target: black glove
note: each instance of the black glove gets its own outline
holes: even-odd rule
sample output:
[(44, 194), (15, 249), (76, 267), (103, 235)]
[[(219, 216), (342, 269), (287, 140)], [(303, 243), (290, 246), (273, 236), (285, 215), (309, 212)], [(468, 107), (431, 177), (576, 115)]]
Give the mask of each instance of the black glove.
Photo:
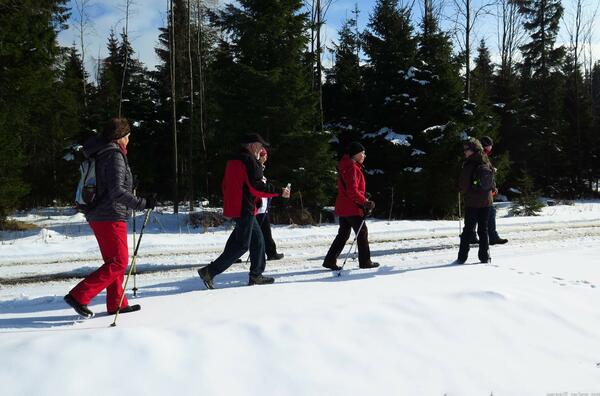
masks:
[(156, 199), (156, 195), (151, 195), (153, 196), (146, 197), (145, 200), (146, 202), (145, 209), (149, 209), (153, 210), (156, 206), (157, 201)]
[(375, 207), (375, 203), (372, 201), (366, 201), (363, 205), (363, 209), (365, 213), (365, 216), (369, 216)]

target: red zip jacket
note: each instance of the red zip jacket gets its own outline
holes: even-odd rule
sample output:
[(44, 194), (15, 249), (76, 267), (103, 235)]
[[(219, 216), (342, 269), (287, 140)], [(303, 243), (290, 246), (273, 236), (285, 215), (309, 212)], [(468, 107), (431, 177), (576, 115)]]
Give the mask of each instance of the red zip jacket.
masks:
[(337, 184), (338, 189), (338, 193), (335, 205), (335, 211), (338, 216), (346, 217), (351, 216), (363, 216), (364, 214), (362, 207), (367, 201), (365, 194), (366, 190), (366, 184), (364, 175), (362, 169), (362, 165), (350, 158), (349, 155), (344, 155), (337, 166), (339, 171)]
[(247, 150), (244, 149), (227, 162), (224, 178), (222, 182), (222, 189), (224, 200), (223, 212), (225, 217), (230, 218), (238, 218), (244, 216), (255, 215), (257, 210), (255, 205), (257, 198), (272, 198), (280, 195), (271, 184), (264, 183), (263, 178), (262, 167), (258, 162)]

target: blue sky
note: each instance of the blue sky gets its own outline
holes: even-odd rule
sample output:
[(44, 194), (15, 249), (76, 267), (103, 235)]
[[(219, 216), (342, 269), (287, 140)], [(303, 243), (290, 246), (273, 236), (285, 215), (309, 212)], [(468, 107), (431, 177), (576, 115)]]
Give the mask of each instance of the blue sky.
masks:
[[(164, 25), (168, 0), (134, 0), (131, 12), (129, 26), (130, 36), (136, 55), (148, 68), (152, 69), (157, 61), (154, 50), (158, 40), (158, 28)], [(111, 27), (118, 33), (124, 28), (124, 8), (125, 0), (96, 0), (88, 10), (88, 14), (92, 23), (91, 28), (86, 37), (86, 67), (88, 71), (94, 70), (95, 59), (106, 56), (106, 43)], [(323, 30), (323, 41), (330, 44), (332, 40), (337, 40), (337, 30), (341, 25), (346, 17), (350, 16), (355, 4), (359, 4), (359, 29), (365, 29), (376, 0), (333, 0), (326, 16), (326, 25)], [(492, 18), (482, 18), (476, 28), (474, 42), (478, 42), (481, 38), (485, 38), (493, 54), (497, 52), (496, 23)], [(71, 27), (59, 34), (60, 45), (69, 46), (74, 42), (79, 43), (78, 32), (74, 28), (73, 23), (77, 16), (73, 0), (69, 0), (72, 8)], [(600, 28), (596, 25), (594, 39), (595, 53), (600, 55)], [(420, 14), (420, 0), (416, 0), (412, 16), (416, 20)], [(566, 8), (575, 0), (562, 0)], [(561, 40), (566, 41), (565, 29), (561, 29)], [(473, 8), (477, 6), (485, 0), (474, 0)], [(330, 56), (326, 53), (323, 58), (326, 65), (329, 60)], [(413, 3), (412, 0), (400, 0), (400, 2)], [(450, 22), (444, 22), (444, 27), (450, 27)], [(594, 4), (595, 0), (587, 0), (589, 4)], [(445, 1), (450, 5), (450, 0)]]

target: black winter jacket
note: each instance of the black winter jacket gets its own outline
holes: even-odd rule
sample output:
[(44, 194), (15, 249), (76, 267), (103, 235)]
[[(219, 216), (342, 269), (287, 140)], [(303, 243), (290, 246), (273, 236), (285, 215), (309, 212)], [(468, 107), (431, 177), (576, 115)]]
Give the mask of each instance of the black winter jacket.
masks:
[(92, 208), (87, 210), (85, 214), (87, 221), (127, 221), (131, 209), (142, 210), (146, 205), (145, 199), (135, 197), (132, 193), (133, 187), (133, 178), (126, 156), (115, 142), (107, 142), (103, 137), (94, 136), (84, 144), (83, 153), (88, 158), (94, 156), (102, 150), (108, 148), (97, 156), (95, 167), (97, 183), (97, 198)]
[[(249, 181), (253, 188), (259, 191), (275, 194), (278, 190), (271, 184), (266, 182), (263, 178), (263, 166), (258, 161), (258, 160), (249, 153), (247, 149), (242, 148), (230, 158), (233, 160), (239, 160), (245, 165)], [(245, 184), (243, 188), (242, 205), (241, 216), (254, 216), (256, 204), (259, 208), (262, 204), (262, 200), (251, 194), (247, 186)]]
[[(465, 207), (472, 208), (483, 208), (492, 206), (493, 202), (493, 196), (492, 191), (484, 191), (473, 188), (472, 183), (474, 171), (477, 166), (483, 163), (487, 164), (493, 170), (494, 169), (486, 155), (478, 152), (476, 152), (466, 159), (465, 158), (459, 179), (459, 187), (464, 196)], [(495, 180), (494, 182), (494, 189), (495, 187)]]

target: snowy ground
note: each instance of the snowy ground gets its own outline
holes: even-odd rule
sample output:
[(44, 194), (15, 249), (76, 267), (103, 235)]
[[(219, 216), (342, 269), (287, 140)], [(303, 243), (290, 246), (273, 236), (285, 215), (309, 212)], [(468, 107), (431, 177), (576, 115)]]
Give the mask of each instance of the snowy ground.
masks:
[(600, 202), (582, 202), (575, 205), (546, 207), (542, 216), (533, 218), (507, 218), (505, 207), (499, 210), (498, 228), (510, 244), (492, 247), (493, 264), (477, 264), (475, 250), (465, 266), (450, 265), (457, 253), (458, 221), (369, 221), (372, 257), (383, 266), (373, 270), (358, 270), (356, 261), (350, 261), (340, 278), (319, 267), (335, 232), (334, 224), (317, 227), (275, 226), (274, 236), (286, 259), (268, 263), (267, 273), (277, 278), (275, 285), (246, 287), (247, 266), (237, 264), (216, 279), (217, 290), (205, 291), (194, 269), (217, 257), (230, 230), (197, 230), (186, 227), (185, 218), (166, 213), (153, 215), (140, 252), (137, 277), (138, 297), (130, 300), (143, 306), (141, 312), (119, 316), (117, 327), (108, 327), (114, 318), (105, 315), (104, 293), (90, 304), (98, 317), (82, 321), (62, 301), (62, 296), (84, 275), (95, 269), (100, 261), (96, 243), (81, 216), (59, 211), (16, 216), (46, 228), (29, 233), (0, 233), (0, 343), (2, 395), (355, 395), (572, 395), (600, 395), (600, 272), (597, 265), (600, 252)]

